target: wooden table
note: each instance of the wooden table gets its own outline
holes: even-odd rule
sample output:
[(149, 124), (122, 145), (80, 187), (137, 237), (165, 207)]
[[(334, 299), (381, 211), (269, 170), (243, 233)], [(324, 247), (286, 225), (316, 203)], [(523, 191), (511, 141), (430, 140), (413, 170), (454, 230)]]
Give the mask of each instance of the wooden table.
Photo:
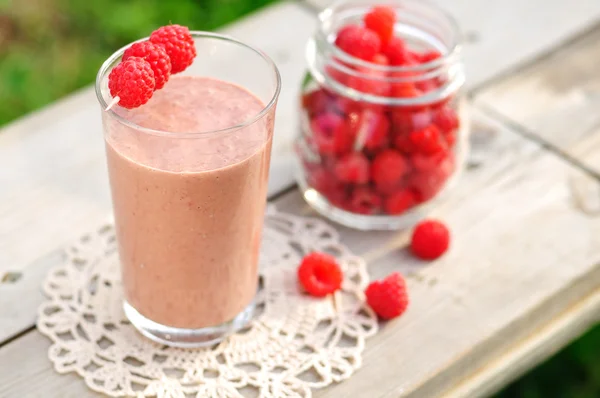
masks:
[[(379, 334), (368, 342), (363, 366), (350, 380), (315, 393), (315, 397), (477, 397), (491, 394), (581, 334), (600, 318), (600, 93), (600, 1), (576, 0), (567, 4), (560, 0), (491, 0), (485, 1), (437, 0), (459, 20), (466, 34), (465, 55), (469, 76), (468, 88), (473, 120), (472, 151), (464, 178), (436, 213), (451, 226), (454, 237), (452, 250), (442, 259), (431, 264), (419, 263), (405, 253), (406, 233), (360, 232), (340, 228), (344, 242), (368, 260), (370, 272), (375, 279), (397, 269), (408, 275), (412, 301), (409, 312), (399, 320), (383, 325)], [(76, 375), (57, 375), (45, 355), (50, 342), (35, 329), (36, 309), (42, 299), (39, 286), (47, 270), (62, 260), (61, 246), (107, 219), (110, 209), (98, 108), (92, 89), (88, 88), (3, 128), (0, 135), (0, 397), (96, 397)], [(294, 186), (290, 161), (291, 141), (296, 129), (296, 94), (304, 72), (303, 45), (315, 27), (315, 12), (325, 5), (321, 0), (280, 2), (223, 29), (264, 49), (280, 66), (284, 83), (277, 120), (270, 198), (281, 210), (311, 215)]]

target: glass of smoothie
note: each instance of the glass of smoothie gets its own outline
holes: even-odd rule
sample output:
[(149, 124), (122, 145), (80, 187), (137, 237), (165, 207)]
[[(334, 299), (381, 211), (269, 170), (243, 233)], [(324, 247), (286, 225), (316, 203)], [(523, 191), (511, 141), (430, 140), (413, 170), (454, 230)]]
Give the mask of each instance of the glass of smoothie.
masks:
[(149, 102), (133, 110), (116, 106), (104, 112), (112, 98), (108, 89), (108, 74), (119, 62), (126, 47), (113, 54), (102, 66), (96, 79), (96, 92), (101, 107), (107, 159), (124, 293), (124, 310), (128, 319), (141, 333), (155, 341), (173, 346), (192, 347), (212, 344), (247, 324), (252, 317), (258, 284), (258, 262), (266, 198), (275, 111), (281, 84), (280, 75), (273, 61), (261, 51), (231, 37), (205, 32), (192, 32), (198, 56), (184, 72), (172, 75), (163, 88), (154, 92)]

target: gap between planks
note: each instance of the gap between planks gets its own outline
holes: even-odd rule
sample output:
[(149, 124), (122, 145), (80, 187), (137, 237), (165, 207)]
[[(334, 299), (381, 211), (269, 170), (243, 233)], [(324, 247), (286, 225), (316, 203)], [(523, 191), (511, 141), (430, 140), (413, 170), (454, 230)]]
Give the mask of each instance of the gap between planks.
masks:
[(469, 90), (469, 97), (473, 98), (482, 92), (498, 83), (507, 80), (523, 71), (546, 61), (556, 53), (571, 46), (600, 29), (600, 19), (598, 22), (584, 28), (580, 31), (557, 42), (554, 46), (539, 54), (523, 61), (478, 84)]
[(525, 139), (538, 143), (541, 147), (557, 156), (578, 169), (584, 172), (589, 176), (599, 181), (600, 181), (600, 172), (588, 166), (585, 162), (570, 154), (561, 148), (550, 143), (523, 125), (511, 119), (506, 115), (501, 113), (489, 105), (482, 103), (478, 103), (477, 106), (492, 118), (504, 124), (509, 127), (515, 132), (520, 135)]

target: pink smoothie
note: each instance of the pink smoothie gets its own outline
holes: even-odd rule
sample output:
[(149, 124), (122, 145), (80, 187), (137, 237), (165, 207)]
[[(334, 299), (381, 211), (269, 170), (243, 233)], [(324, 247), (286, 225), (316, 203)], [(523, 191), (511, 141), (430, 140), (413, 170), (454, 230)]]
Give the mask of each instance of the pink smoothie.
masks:
[(107, 156), (126, 301), (146, 318), (167, 326), (182, 328), (199, 328), (219, 325), (232, 319), (250, 303), (256, 293), (258, 257), (265, 205), (273, 124), (273, 108), (261, 119), (242, 128), (213, 133), (204, 133), (243, 124), (261, 112), (265, 105), (252, 94), (239, 86), (214, 79), (176, 75), (145, 105), (133, 110), (118, 109), (117, 113), (135, 124), (154, 130), (174, 132), (179, 134), (152, 133), (124, 125), (112, 116), (104, 116)]

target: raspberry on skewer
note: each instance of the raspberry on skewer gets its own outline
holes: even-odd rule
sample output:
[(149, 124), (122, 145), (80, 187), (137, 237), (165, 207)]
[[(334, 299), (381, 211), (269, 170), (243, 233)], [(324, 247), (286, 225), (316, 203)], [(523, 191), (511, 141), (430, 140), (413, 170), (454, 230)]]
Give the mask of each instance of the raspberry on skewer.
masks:
[(195, 44), (188, 28), (184, 26), (174, 24), (161, 27), (153, 32), (150, 37), (150, 41), (155, 44), (163, 47), (170, 58), (172, 67), (171, 71), (172, 75), (181, 72), (191, 65), (197, 53), (196, 52)]
[(132, 44), (123, 54), (122, 62), (114, 68), (109, 75), (109, 89), (113, 99), (105, 110), (107, 111), (117, 104), (129, 109), (138, 107), (148, 102), (154, 91), (162, 88), (172, 74), (181, 72), (191, 65), (196, 54), (195, 42), (188, 28), (180, 25), (168, 25), (155, 30), (151, 35), (149, 40)]
[(144, 41), (142, 42), (134, 43), (124, 52), (122, 60), (125, 61), (132, 57), (137, 57), (142, 58), (149, 63), (154, 73), (155, 82), (155, 86), (154, 90), (160, 90), (169, 79), (171, 72), (171, 61), (164, 48), (149, 41)]
[(150, 64), (142, 58), (136, 57), (130, 57), (113, 68), (108, 77), (108, 86), (113, 99), (105, 110), (108, 110), (118, 103), (122, 107), (130, 109), (140, 106), (148, 102), (151, 97), (156, 85), (154, 74)]

